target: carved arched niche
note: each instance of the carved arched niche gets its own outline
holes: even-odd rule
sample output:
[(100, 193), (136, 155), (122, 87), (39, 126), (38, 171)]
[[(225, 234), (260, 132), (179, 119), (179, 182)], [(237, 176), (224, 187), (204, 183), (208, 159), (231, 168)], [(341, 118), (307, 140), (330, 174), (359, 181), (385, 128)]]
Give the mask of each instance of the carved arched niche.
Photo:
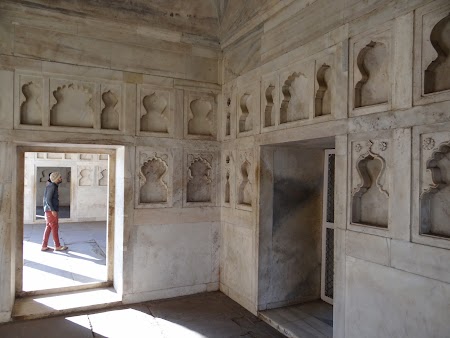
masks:
[(139, 204), (166, 203), (168, 198), (168, 187), (165, 178), (168, 168), (166, 161), (160, 157), (154, 156), (142, 164), (140, 172), (141, 182), (139, 196)]
[(188, 125), (188, 135), (212, 135), (212, 120), (210, 115), (213, 111), (213, 107), (210, 101), (200, 99), (196, 99), (191, 102), (189, 106), (190, 110)]
[(228, 170), (226, 173), (225, 193), (224, 199), (225, 203), (230, 203), (230, 173)]
[(251, 166), (251, 165), (246, 159), (242, 164), (240, 169), (241, 181), (239, 186), (238, 197), (238, 204), (250, 206), (252, 206), (252, 190), (251, 183), (249, 179), (249, 173)]
[(101, 114), (101, 129), (105, 129), (118, 130), (119, 128), (119, 114), (115, 108), (118, 102), (118, 100), (115, 95), (111, 91), (107, 91), (102, 94), (102, 100), (104, 104), (104, 107)]
[(426, 163), (426, 169), (431, 172), (431, 177), (432, 183), (428, 188), (424, 190), (420, 197), (420, 233), (428, 235), (450, 238), (450, 179), (450, 141), (440, 145), (432, 154)]
[(280, 106), (280, 123), (286, 123), (309, 118), (309, 113), (306, 108), (307, 108), (307, 102), (306, 91), (307, 83), (305, 75), (301, 73), (295, 72), (287, 78), (282, 87), (283, 99)]
[(430, 42), (438, 55), (429, 65), (425, 71), (424, 78), (424, 93), (427, 94), (446, 90), (450, 89), (450, 21), (450, 14), (449, 14), (437, 23), (432, 30), (430, 36)]
[(98, 181), (98, 185), (101, 186), (107, 186), (108, 184), (108, 173), (107, 169), (100, 169), (99, 171), (100, 177)]
[(369, 44), (360, 51), (356, 60), (358, 69), (361, 75), (361, 80), (356, 83), (355, 90), (355, 108), (369, 106), (388, 102), (390, 87), (388, 68), (388, 51), (386, 45), (380, 42), (371, 41)]
[(331, 73), (331, 69), (329, 65), (323, 64), (319, 69), (316, 76), (319, 87), (316, 92), (315, 99), (315, 116), (320, 116), (327, 115), (331, 114), (331, 90), (329, 90), (328, 85), (330, 82)]
[(264, 127), (268, 127), (276, 125), (275, 124), (274, 103), (273, 91), (274, 92), (275, 87), (274, 85), (270, 85), (266, 88), (265, 92), (265, 96), (266, 104), (264, 114)]
[(240, 104), (241, 114), (239, 120), (239, 131), (240, 133), (250, 131), (253, 129), (253, 123), (249, 108), (249, 106), (251, 99), (251, 94), (246, 93), (241, 96), (241, 98), (239, 104)]
[(50, 117), (50, 124), (53, 126), (80, 127), (89, 128), (93, 128), (94, 115), (91, 104), (92, 95), (90, 91), (81, 85), (70, 84), (69, 86), (64, 85), (53, 92), (53, 94), (57, 102), (52, 106)]
[(212, 185), (211, 172), (212, 168), (211, 164), (207, 159), (200, 157), (193, 157), (190, 162), (188, 170), (188, 179), (186, 197), (186, 202), (211, 202), (212, 199), (211, 194), (211, 183)]
[(166, 115), (166, 110), (168, 105), (168, 101), (163, 96), (156, 93), (151, 93), (153, 94), (147, 95), (143, 98), (142, 103), (145, 109), (146, 113), (141, 117), (140, 122), (140, 131), (148, 132), (161, 133), (168, 133), (168, 118)]
[(229, 96), (226, 101), (226, 115), (225, 132), (225, 136), (230, 136), (231, 134), (231, 99)]
[(381, 182), (384, 174), (386, 165), (384, 159), (380, 156), (370, 151), (360, 156), (356, 163), (356, 167), (361, 183), (352, 191), (352, 223), (362, 224), (372, 226), (383, 228), (388, 228), (388, 210), (389, 194)]
[(21, 104), (20, 111), (20, 123), (28, 125), (42, 125), (42, 110), (40, 101), (41, 91), (40, 86), (32, 82), (28, 83), (23, 85), (22, 88), (22, 92), (25, 97), (25, 101)]
[(232, 155), (228, 154), (225, 157), (225, 161), (223, 170), (225, 171), (224, 184), (224, 203), (229, 204), (231, 200), (231, 184), (230, 180), (231, 174), (231, 156)]
[(92, 171), (91, 169), (82, 169), (80, 172), (79, 182), (79, 186), (92, 186), (92, 182), (93, 183), (91, 175)]

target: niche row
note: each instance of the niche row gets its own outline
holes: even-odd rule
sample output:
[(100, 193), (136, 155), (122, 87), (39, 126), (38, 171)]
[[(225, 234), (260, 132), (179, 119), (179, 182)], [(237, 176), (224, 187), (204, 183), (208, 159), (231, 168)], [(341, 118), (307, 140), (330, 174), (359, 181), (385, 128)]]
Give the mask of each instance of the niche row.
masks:
[[(258, 83), (243, 85), (228, 84), (224, 88), (224, 114), (223, 135), (227, 138), (233, 134), (233, 125), (236, 124), (236, 134), (244, 136), (258, 132), (257, 127), (261, 124), (261, 130), (271, 130), (280, 125), (319, 118), (332, 115), (338, 104), (345, 99), (338, 97), (339, 87), (347, 87), (347, 83), (339, 83), (334, 52), (331, 48), (331, 54), (312, 60), (302, 61), (274, 73), (263, 75)], [(393, 25), (391, 20), (383, 31), (350, 38), (349, 75), (350, 89), (348, 106), (351, 116), (390, 110), (391, 93), (393, 46)], [(414, 66), (420, 68), (422, 73), (420, 78), (423, 96), (435, 94), (450, 90), (450, 76), (448, 76), (450, 59), (450, 36), (447, 32), (450, 26), (450, 14), (437, 19), (429, 29), (429, 42), (424, 44), (422, 54), (426, 55), (424, 65)], [(233, 120), (235, 114), (237, 121)]]
[[(16, 105), (18, 118), (17, 125), (27, 126), (87, 128), (101, 130), (123, 130), (125, 92), (123, 83), (113, 82), (100, 82), (65, 79), (26, 74), (17, 74), (16, 78), (19, 88)], [(136, 122), (138, 134), (144, 135), (168, 137), (173, 136), (175, 117), (175, 89), (145, 84), (137, 84), (137, 102)], [(183, 91), (185, 118), (184, 136), (188, 138), (201, 139), (215, 139), (216, 133), (216, 93)]]
[[(351, 166), (349, 176), (351, 186), (350, 195), (350, 224), (367, 226), (377, 229), (389, 230), (393, 221), (393, 212), (398, 213), (397, 205), (400, 201), (393, 197), (395, 189), (405, 189), (399, 186), (395, 178), (404, 175), (398, 171), (404, 166), (398, 166), (394, 163), (400, 163), (405, 159), (394, 150), (393, 137), (384, 138), (367, 140), (355, 140), (350, 142)], [(436, 239), (450, 241), (450, 227), (448, 221), (448, 206), (450, 202), (450, 132), (433, 132), (414, 136), (413, 150), (417, 155), (413, 162), (414, 167), (412, 181), (413, 197), (413, 213), (417, 216), (413, 217), (417, 232), (420, 236), (424, 236), (432, 240)], [(410, 142), (409, 137), (399, 141), (405, 144)], [(441, 246), (438, 241), (436, 245)], [(406, 156), (405, 161), (410, 157)], [(450, 243), (445, 244), (450, 247)]]

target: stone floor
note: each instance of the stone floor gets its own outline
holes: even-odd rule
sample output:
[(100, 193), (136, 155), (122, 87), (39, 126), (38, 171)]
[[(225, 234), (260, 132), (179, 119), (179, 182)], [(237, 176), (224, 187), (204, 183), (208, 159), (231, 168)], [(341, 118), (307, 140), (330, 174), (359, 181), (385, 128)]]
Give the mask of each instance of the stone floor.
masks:
[[(91, 222), (87, 223), (60, 223), (59, 233), (61, 244), (69, 246), (69, 251), (59, 252), (51, 250), (44, 252), (40, 251), (45, 224), (24, 225), (23, 257), (24, 261), (23, 278), (23, 291), (33, 291), (47, 289), (80, 285), (95, 282), (101, 282), (106, 280), (106, 222)], [(48, 246), (53, 248), (53, 240), (51, 234)]]
[(250, 313), (220, 292), (213, 292), (165, 300), (155, 301), (127, 306), (123, 306), (79, 315), (13, 322), (0, 325), (0, 337), (11, 338), (22, 338), (41, 337), (52, 338), (117, 337), (121, 338), (132, 337), (198, 338), (205, 337), (236, 337), (255, 338), (284, 337), (283, 335)]
[(263, 311), (260, 314), (262, 319), (285, 334), (289, 337), (309, 338), (328, 337), (333, 337), (333, 307), (327, 303), (320, 300), (311, 302), (280, 308)]

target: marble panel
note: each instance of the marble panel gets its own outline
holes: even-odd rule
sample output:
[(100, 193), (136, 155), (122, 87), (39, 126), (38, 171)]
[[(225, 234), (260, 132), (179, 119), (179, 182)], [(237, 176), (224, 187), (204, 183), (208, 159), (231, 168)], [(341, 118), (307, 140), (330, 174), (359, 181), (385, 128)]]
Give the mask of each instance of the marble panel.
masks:
[[(213, 227), (212, 223), (202, 223), (172, 224), (150, 226), (146, 225), (137, 226), (136, 243), (133, 249), (133, 292), (137, 293), (198, 285), (217, 281), (217, 268), (212, 265), (216, 264), (217, 247), (213, 250), (212, 244), (217, 234), (217, 227)], [(177, 245), (172, 245), (174, 237), (178, 238)]]
[(241, 298), (249, 300), (255, 298), (255, 276), (253, 271), (255, 270), (253, 253), (254, 251), (254, 242), (252, 230), (240, 226), (222, 222), (221, 233), (221, 269), (220, 282), (233, 290), (238, 296), (232, 299)]
[(396, 240), (391, 240), (391, 264), (394, 268), (430, 278), (448, 283), (450, 283), (450, 252), (449, 250), (407, 242)]
[(450, 284), (434, 280), (365, 261), (347, 257), (346, 268), (346, 304), (345, 337), (351, 338), (370, 337), (409, 337), (413, 338), (432, 337), (446, 337), (450, 331), (450, 323), (448, 319), (448, 314), (450, 294)]
[(0, 122), (1, 120), (0, 127), (2, 129), (13, 129), (14, 121), (14, 87), (12, 84), (14, 81), (14, 72), (5, 70), (0, 70)]
[(346, 231), (346, 255), (356, 258), (387, 266), (390, 266), (390, 240), (384, 237), (377, 236), (350, 231)]
[(94, 66), (102, 68), (110, 68), (111, 62), (111, 52), (114, 52), (110, 43), (105, 41), (52, 31), (45, 29), (34, 28), (20, 25), (16, 25), (14, 37), (14, 55), (47, 60), (51, 61), (90, 66)]

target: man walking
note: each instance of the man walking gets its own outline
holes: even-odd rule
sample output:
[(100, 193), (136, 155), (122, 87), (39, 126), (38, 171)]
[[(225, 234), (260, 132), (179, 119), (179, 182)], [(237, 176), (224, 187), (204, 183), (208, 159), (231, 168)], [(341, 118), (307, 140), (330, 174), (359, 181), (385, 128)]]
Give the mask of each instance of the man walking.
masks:
[(68, 249), (68, 247), (60, 245), (58, 230), (59, 225), (58, 222), (59, 200), (58, 185), (62, 182), (62, 178), (60, 172), (54, 172), (50, 174), (50, 182), (48, 182), (45, 189), (43, 201), (44, 209), (45, 214), (46, 226), (43, 237), (43, 241), (41, 251), (45, 251), (49, 250), (48, 243), (50, 232), (52, 232), (56, 251), (63, 251)]

